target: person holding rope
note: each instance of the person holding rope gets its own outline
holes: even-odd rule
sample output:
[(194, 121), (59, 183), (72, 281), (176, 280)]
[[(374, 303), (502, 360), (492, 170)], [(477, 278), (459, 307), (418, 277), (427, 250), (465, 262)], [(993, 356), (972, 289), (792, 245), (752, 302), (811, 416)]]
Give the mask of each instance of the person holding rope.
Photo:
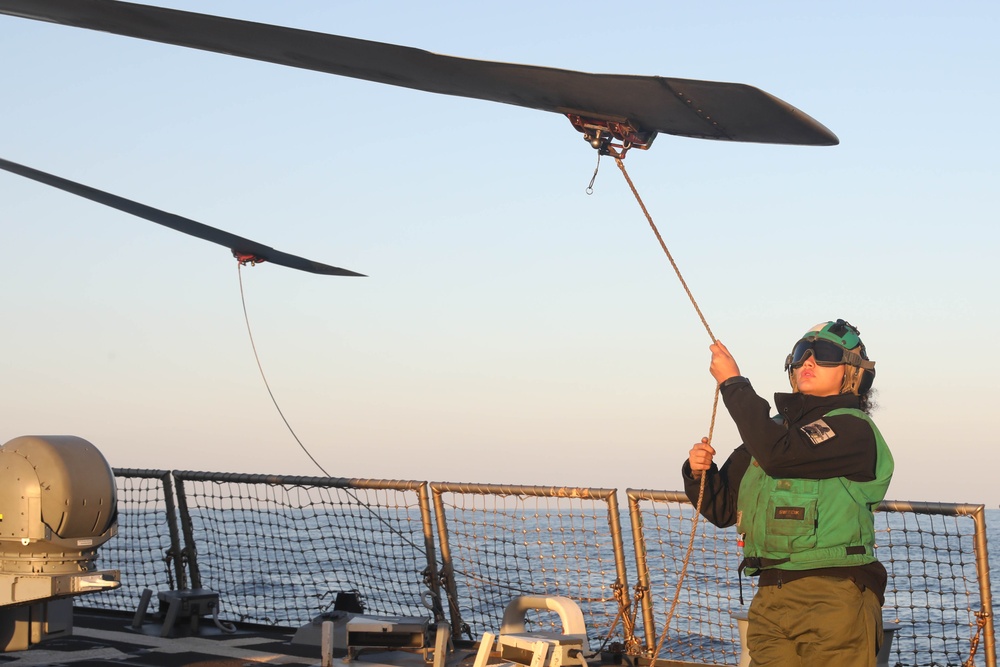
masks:
[(874, 557), (875, 536), (873, 511), (884, 498), (894, 469), (893, 459), (885, 441), (868, 414), (875, 371), (856, 328), (840, 319), (815, 326), (797, 341), (784, 363), (793, 392), (774, 395), (778, 415), (772, 418), (767, 401), (756, 394), (726, 347), (717, 341), (711, 345), (711, 373), (720, 386), (722, 398), (743, 440), (720, 468), (713, 462), (715, 451), (707, 437), (691, 449), (682, 470), (687, 495), (697, 507), (701, 492), (701, 514), (718, 527), (736, 525), (744, 555), (738, 573), (759, 577), (757, 592), (749, 608), (747, 641), (752, 666), (874, 667), (882, 638), (882, 613), (888, 572)]

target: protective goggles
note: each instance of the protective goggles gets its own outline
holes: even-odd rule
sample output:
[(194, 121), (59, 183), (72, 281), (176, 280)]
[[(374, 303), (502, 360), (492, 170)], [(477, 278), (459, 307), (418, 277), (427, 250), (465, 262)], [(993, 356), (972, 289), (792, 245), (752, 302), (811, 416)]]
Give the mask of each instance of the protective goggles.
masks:
[(859, 356), (849, 352), (833, 342), (821, 338), (800, 340), (794, 347), (790, 355), (786, 358), (785, 371), (801, 366), (811, 354), (817, 365), (831, 367), (847, 363), (849, 356), (852, 361)]
[(785, 363), (785, 371), (797, 368), (805, 362), (811, 354), (815, 362), (818, 366), (832, 367), (844, 364), (865, 368), (874, 368), (874, 363), (868, 361), (858, 354), (822, 338), (806, 338), (797, 342), (792, 351), (787, 357)]

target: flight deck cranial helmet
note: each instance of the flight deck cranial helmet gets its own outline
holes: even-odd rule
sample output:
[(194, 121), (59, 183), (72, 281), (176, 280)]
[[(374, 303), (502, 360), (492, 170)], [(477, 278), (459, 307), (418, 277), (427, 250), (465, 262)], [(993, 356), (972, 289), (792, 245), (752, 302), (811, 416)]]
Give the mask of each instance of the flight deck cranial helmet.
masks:
[(861, 395), (868, 393), (875, 377), (875, 363), (868, 359), (866, 349), (860, 338), (858, 329), (842, 319), (818, 324), (808, 331), (795, 345), (785, 361), (785, 369), (788, 374), (793, 391), (798, 391), (794, 377), (793, 370), (801, 366), (811, 354), (817, 365), (824, 366), (846, 365), (844, 381), (840, 392)]

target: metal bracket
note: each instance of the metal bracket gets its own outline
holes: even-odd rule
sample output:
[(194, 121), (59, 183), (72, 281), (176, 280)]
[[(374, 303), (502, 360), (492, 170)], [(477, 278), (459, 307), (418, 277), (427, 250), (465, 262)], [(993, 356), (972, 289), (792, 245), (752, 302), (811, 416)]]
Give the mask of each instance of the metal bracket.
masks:
[(618, 121), (590, 118), (576, 114), (566, 113), (567, 117), (573, 126), (584, 135), (585, 140), (602, 155), (608, 155), (620, 159), (624, 158), (627, 151), (632, 148), (647, 150), (651, 145), (657, 134), (655, 131), (646, 131), (636, 127), (626, 120)]

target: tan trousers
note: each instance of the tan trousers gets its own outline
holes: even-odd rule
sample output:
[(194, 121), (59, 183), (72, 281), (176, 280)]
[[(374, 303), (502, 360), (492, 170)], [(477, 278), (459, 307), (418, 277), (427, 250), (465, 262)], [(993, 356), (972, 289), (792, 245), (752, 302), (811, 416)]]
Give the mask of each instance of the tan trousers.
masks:
[(851, 580), (816, 576), (796, 580), (779, 586), (763, 586), (758, 589), (749, 609), (747, 641), (752, 667), (875, 667), (877, 653), (883, 637), (881, 608), (876, 595), (868, 589), (862, 593)]

